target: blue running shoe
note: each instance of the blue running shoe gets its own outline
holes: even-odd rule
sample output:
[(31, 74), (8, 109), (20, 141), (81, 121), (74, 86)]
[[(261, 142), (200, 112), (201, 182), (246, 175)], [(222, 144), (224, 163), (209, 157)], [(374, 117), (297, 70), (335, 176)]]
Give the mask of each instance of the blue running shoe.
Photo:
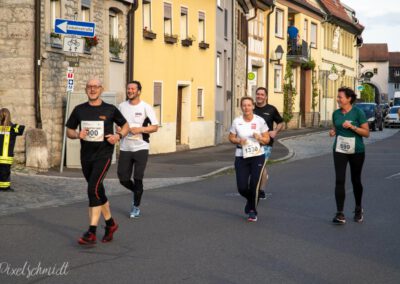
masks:
[(130, 218), (138, 218), (140, 215), (140, 211), (139, 207), (137, 207), (133, 205), (132, 204), (132, 209), (130, 213)]

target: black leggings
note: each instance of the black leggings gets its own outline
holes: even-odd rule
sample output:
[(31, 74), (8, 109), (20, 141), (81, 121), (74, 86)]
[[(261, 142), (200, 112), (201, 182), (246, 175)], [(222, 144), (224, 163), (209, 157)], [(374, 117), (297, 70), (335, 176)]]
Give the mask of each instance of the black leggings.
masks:
[(335, 195), (337, 208), (337, 211), (343, 211), (345, 198), (346, 195), (345, 190), (345, 180), (347, 164), (348, 162), (350, 165), (351, 179), (353, 187), (353, 191), (355, 199), (356, 205), (361, 207), (363, 188), (361, 181), (361, 176), (363, 165), (365, 158), (365, 153), (346, 154), (334, 152), (334, 162), (336, 177)]
[(264, 154), (259, 156), (244, 159), (243, 157), (235, 157), (235, 167), (237, 184), (238, 190), (241, 195), (246, 198), (249, 205), (249, 210), (254, 210), (257, 214), (256, 207), (258, 200), (258, 192), (260, 185), (261, 174), (265, 166), (265, 158)]
[(111, 158), (101, 158), (103, 159), (98, 159), (91, 161), (81, 161), (82, 169), (85, 178), (88, 183), (88, 189), (89, 207), (94, 207), (104, 205), (108, 200), (105, 194), (105, 189), (103, 183), (103, 181), (107, 173), (111, 163)]
[[(147, 163), (149, 150), (141, 150), (136, 152), (126, 151), (120, 151), (120, 154), (118, 164), (118, 177), (122, 185), (134, 193), (134, 206), (139, 206), (140, 204), (143, 193), (143, 181), (144, 173)], [(133, 172), (134, 182), (132, 180), (132, 174)]]

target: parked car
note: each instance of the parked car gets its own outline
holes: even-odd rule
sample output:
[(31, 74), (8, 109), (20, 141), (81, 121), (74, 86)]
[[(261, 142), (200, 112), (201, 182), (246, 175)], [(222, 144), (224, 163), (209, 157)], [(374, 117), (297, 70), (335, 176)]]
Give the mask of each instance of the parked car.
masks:
[(395, 106), (391, 107), (386, 117), (385, 118), (384, 123), (385, 127), (387, 127), (400, 126), (400, 116), (399, 112), (400, 110), (400, 106)]
[(375, 103), (357, 103), (354, 105), (364, 111), (365, 114), (368, 121), (369, 127), (372, 131), (376, 131), (376, 127), (377, 129), (378, 127), (381, 132), (383, 129), (383, 118), (382, 111), (377, 106)]

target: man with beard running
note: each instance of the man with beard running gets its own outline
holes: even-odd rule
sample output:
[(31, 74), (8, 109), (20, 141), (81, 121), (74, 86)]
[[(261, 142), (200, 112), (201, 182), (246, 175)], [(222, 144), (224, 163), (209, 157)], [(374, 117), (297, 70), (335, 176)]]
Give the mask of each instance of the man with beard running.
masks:
[[(128, 83), (127, 88), (127, 101), (123, 102), (119, 105), (119, 109), (129, 123), (129, 132), (126, 137), (122, 139), (120, 146), (120, 153), (118, 165), (118, 177), (122, 185), (133, 192), (133, 200), (129, 218), (137, 218), (140, 214), (139, 208), (143, 192), (143, 181), (144, 173), (147, 163), (149, 151), (149, 134), (158, 131), (158, 121), (152, 107), (140, 99), (142, 87), (140, 81), (133, 81)], [(133, 182), (132, 180), (133, 173)]]
[[(277, 109), (272, 105), (268, 104), (268, 98), (267, 89), (263, 87), (259, 87), (256, 91), (256, 103), (254, 113), (264, 119), (268, 127), (269, 131), (270, 140), (268, 144), (263, 146), (264, 147), (265, 161), (267, 162), (271, 154), (274, 140), (283, 127), (283, 120)], [(262, 174), (261, 184), (259, 194), (259, 199), (266, 199), (265, 189), (267, 184), (268, 177), (267, 170), (266, 166)], [(276, 126), (274, 130), (274, 122)]]

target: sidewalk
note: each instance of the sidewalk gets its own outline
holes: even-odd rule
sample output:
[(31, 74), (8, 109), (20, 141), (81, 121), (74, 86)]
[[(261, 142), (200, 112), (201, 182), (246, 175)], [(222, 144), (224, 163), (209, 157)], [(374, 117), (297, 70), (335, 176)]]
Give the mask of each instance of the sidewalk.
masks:
[[(165, 154), (150, 155), (145, 174), (145, 179), (152, 178), (166, 178), (189, 177), (197, 177), (210, 174), (225, 168), (233, 166), (235, 148), (231, 143), (226, 143), (215, 146)], [(40, 173), (37, 175), (68, 177), (83, 177), (82, 173), (80, 169), (74, 169), (64, 168), (63, 174), (59, 172), (59, 167), (50, 169), (47, 173)], [(327, 130), (323, 128), (305, 128), (301, 129), (286, 130), (280, 133), (277, 140), (284, 138), (307, 134)], [(290, 158), (289, 150), (279, 142), (275, 141), (272, 152), (271, 161), (278, 161), (284, 159)], [(117, 179), (117, 165), (113, 163), (107, 175), (107, 179)]]

